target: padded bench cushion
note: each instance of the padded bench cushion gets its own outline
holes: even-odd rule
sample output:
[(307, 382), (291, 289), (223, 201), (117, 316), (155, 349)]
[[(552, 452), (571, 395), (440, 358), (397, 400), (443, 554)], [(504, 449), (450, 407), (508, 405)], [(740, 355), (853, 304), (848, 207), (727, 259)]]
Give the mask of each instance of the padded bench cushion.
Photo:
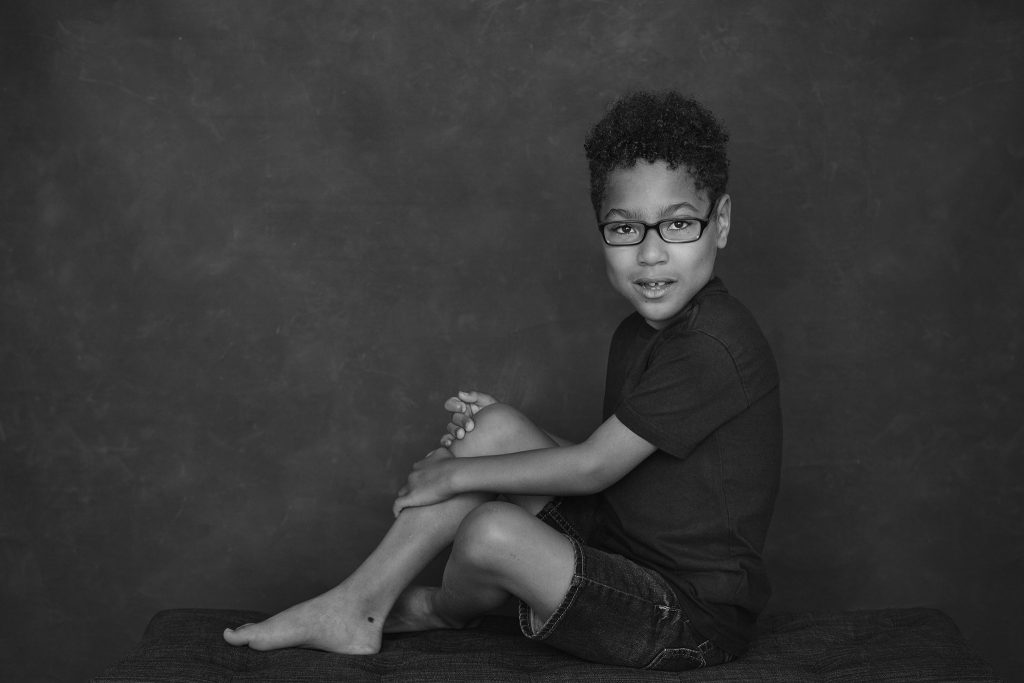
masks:
[(478, 627), (459, 631), (435, 631), (386, 637), (381, 653), (373, 656), (348, 656), (298, 649), (263, 652), (229, 646), (220, 638), (223, 628), (267, 617), (263, 614), (243, 611), (204, 609), (164, 610), (153, 617), (141, 641), (127, 657), (93, 680), (98, 683), (187, 681), (196, 683), (234, 681), (275, 681), (292, 683), (330, 681), (448, 682), (571, 681), (807, 681), (996, 681), (992, 668), (972, 651), (950, 618), (936, 609), (917, 608), (831, 613), (778, 614), (761, 618), (758, 640), (744, 656), (726, 665), (682, 673), (652, 672), (589, 663), (521, 637), (511, 617), (486, 617)]

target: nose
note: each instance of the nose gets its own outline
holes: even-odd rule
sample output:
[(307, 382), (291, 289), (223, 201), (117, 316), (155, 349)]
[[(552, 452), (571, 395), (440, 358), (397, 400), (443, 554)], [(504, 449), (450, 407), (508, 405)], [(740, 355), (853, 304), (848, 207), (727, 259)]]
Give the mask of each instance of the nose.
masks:
[(638, 263), (642, 265), (654, 265), (666, 262), (668, 259), (668, 253), (667, 246), (656, 229), (648, 229), (643, 241), (639, 244), (637, 256)]

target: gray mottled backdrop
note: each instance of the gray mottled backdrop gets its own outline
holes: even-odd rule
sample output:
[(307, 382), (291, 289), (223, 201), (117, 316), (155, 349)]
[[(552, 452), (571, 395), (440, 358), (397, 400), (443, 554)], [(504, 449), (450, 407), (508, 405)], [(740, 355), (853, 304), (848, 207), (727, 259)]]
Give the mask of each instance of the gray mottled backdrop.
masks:
[(389, 524), (392, 493), (441, 432), (443, 399), (459, 386), (485, 389), (521, 406), (554, 431), (582, 438), (598, 421), (607, 338), (626, 308), (606, 284), (587, 194), (581, 137), (613, 97), (634, 87), (681, 88), (706, 101), (732, 129), (734, 229), (719, 272), (760, 318), (784, 373), (786, 442), (783, 488), (768, 549), (776, 589), (772, 611), (930, 605), (950, 612), (976, 648), (1006, 675), (1022, 669), (1022, 529), (1024, 217), (1024, 13), (1015, 2), (619, 2), (55, 2), (6, 2), (0, 13), (0, 134), (0, 668), (9, 680), (79, 680), (125, 653), (160, 608), (199, 606), (277, 610), (327, 587), (351, 570)]

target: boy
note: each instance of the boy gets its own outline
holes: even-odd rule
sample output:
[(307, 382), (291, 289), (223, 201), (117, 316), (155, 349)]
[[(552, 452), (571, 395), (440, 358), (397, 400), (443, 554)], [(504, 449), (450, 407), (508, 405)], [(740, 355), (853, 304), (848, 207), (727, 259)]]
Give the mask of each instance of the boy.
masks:
[[(462, 392), (445, 403), (452, 416), (440, 447), (414, 466), (394, 505), (395, 523), (363, 564), (336, 588), (260, 623), (225, 631), (226, 641), (259, 649), (301, 646), (346, 653), (377, 653), (383, 632), (461, 627), (517, 596), (523, 634), (592, 661), (660, 670), (679, 670), (727, 662), (746, 648), (769, 592), (761, 554), (778, 484), (781, 444), (778, 378), (773, 356), (755, 321), (712, 274), (717, 250), (726, 246), (731, 219), (725, 132), (706, 108), (674, 93), (637, 93), (620, 100), (590, 132), (585, 144), (591, 175), (591, 194), (611, 285), (635, 307), (614, 334), (610, 350), (604, 406), (605, 420), (585, 442), (573, 445), (544, 432), (518, 411), (482, 393)], [(420, 570), (450, 542), (453, 548), (439, 588), (408, 586)]]

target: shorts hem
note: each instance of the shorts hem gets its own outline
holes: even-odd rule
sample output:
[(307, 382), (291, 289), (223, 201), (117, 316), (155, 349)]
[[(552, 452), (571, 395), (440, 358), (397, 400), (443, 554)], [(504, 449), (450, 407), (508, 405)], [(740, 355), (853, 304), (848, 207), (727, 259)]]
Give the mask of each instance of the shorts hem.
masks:
[(555, 499), (547, 503), (537, 515), (538, 518), (560, 528), (563, 534), (572, 544), (574, 555), (574, 573), (568, 589), (562, 601), (552, 614), (538, 629), (533, 628), (536, 621), (534, 611), (520, 599), (518, 605), (519, 627), (523, 635), (530, 640), (542, 641), (548, 638), (566, 613), (573, 605), (579, 592), (585, 572), (585, 557), (580, 540), (571, 524), (558, 512), (559, 500)]

